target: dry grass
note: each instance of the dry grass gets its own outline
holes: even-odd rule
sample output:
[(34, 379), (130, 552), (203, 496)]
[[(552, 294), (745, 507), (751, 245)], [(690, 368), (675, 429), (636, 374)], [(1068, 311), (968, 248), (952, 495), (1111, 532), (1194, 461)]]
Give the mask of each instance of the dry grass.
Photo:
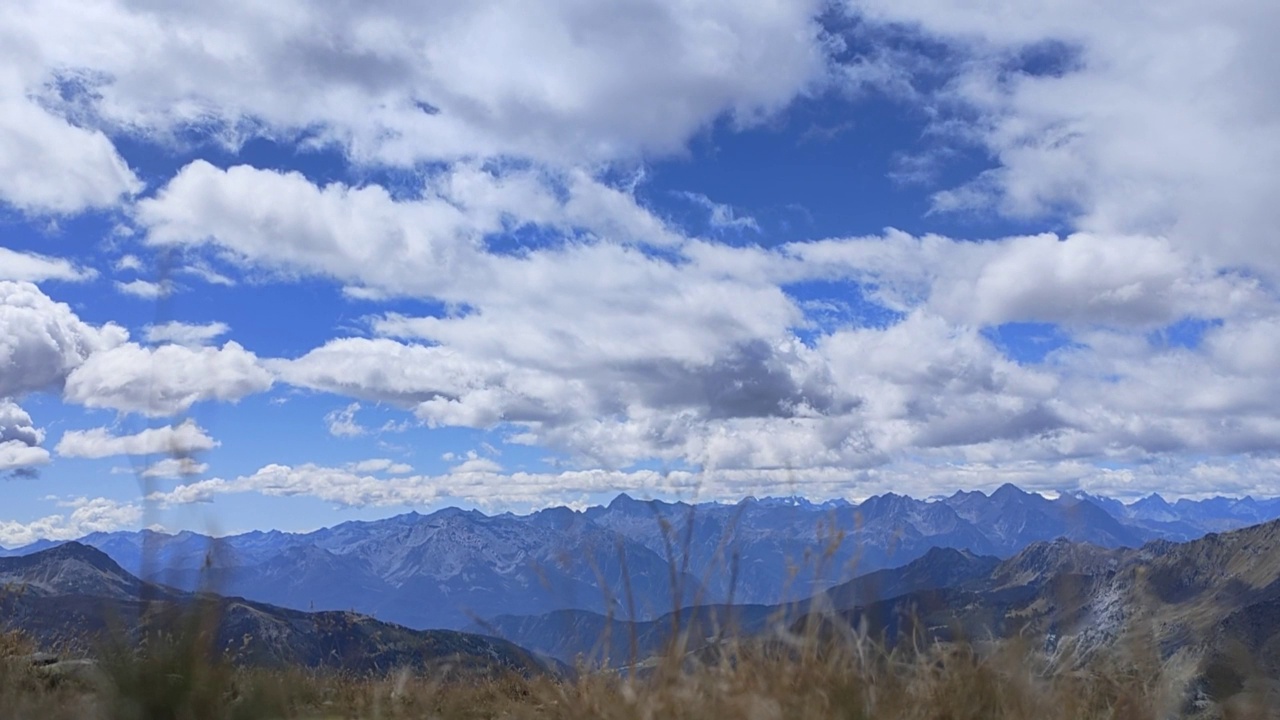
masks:
[[(706, 719), (781, 720), (785, 718), (917, 720), (1085, 719), (1150, 720), (1188, 716), (1237, 719), (1278, 717), (1260, 693), (1242, 693), (1225, 706), (1194, 708), (1189, 699), (1186, 668), (1158, 660), (1146, 647), (1120, 647), (1110, 656), (1081, 670), (1054, 671), (1033, 648), (1022, 643), (950, 644), (891, 651), (853, 632), (840, 635), (809, 632), (770, 641), (733, 641), (693, 657), (674, 649), (641, 672), (586, 672), (573, 679), (512, 677), (446, 680), (404, 672), (361, 678), (299, 670), (256, 670), (236, 668), (225, 659), (204, 653), (191, 636), (156, 637), (131, 648), (107, 648), (97, 679), (58, 677), (12, 661), (0, 662), (0, 716), (17, 719), (206, 720), (277, 718), (398, 718), (570, 720), (593, 718), (612, 720)], [(0, 635), (0, 649), (11, 658), (32, 648), (19, 634)]]

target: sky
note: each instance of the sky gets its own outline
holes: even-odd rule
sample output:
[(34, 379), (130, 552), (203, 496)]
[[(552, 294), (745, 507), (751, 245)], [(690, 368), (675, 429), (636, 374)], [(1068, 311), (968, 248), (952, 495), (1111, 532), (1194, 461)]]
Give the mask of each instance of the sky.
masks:
[(1280, 173), (1280, 4), (1267, 0), (1114, 3), (1097, 0), (707, 0), (231, 1), (13, 0), (0, 4), (0, 546), (146, 526), (222, 533), (261, 529), (301, 530), (453, 504), (495, 512), (597, 503), (615, 494), (705, 500), (788, 494), (856, 499), (891, 491), (926, 497), (1012, 482), (1030, 491), (1081, 490), (1117, 497), (1276, 496), (1280, 461)]

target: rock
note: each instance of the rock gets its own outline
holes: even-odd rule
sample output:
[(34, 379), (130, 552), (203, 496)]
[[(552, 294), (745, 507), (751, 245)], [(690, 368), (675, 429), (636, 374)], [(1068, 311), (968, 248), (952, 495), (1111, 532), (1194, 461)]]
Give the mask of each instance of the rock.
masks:
[(12, 660), (17, 663), (34, 667), (47, 666), (57, 663), (59, 659), (56, 654), (44, 652), (33, 653), (14, 657)]
[(38, 667), (38, 671), (50, 680), (57, 681), (71, 680), (93, 685), (105, 683), (105, 677), (98, 665), (97, 661), (89, 659), (71, 659), (56, 662)]

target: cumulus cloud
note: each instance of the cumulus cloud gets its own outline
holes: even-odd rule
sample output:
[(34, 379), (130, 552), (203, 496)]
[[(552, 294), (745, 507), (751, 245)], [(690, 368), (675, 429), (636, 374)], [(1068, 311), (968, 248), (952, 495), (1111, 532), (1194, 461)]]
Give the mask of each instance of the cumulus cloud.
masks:
[(181, 479), (203, 474), (209, 469), (208, 463), (203, 463), (189, 457), (183, 458), (165, 458), (154, 463), (142, 470), (141, 477), (151, 479)]
[(35, 427), (29, 414), (15, 403), (7, 399), (0, 399), (0, 472), (26, 469), (49, 463), (49, 452), (40, 446), (44, 439), (44, 430)]
[(66, 304), (55, 302), (32, 283), (0, 281), (0, 366), (5, 369), (0, 375), (0, 397), (17, 397), (32, 391), (60, 388), (67, 375), (95, 353), (113, 348), (126, 341), (128, 333), (114, 323), (96, 327), (83, 322)]
[(64, 258), (56, 258), (34, 253), (14, 251), (0, 246), (0, 280), (9, 280), (33, 282), (41, 282), (49, 280), (56, 280), (77, 282), (91, 279), (97, 276), (97, 272), (91, 268), (83, 268)]
[(185, 484), (168, 491), (155, 491), (146, 498), (163, 506), (214, 502), (218, 496), (253, 493), (271, 496), (300, 496), (313, 497), (347, 507), (427, 505), (447, 500), (466, 500), (485, 505), (505, 504), (544, 507), (550, 497), (564, 498), (611, 491), (616, 488), (648, 488), (686, 493), (697, 488), (698, 479), (690, 473), (663, 474), (653, 471), (622, 472), (598, 470), (540, 474), (520, 473), (505, 475), (482, 470), (438, 476), (414, 476), (379, 478), (349, 469), (307, 464), (295, 466), (270, 464), (251, 474), (230, 479), (214, 478)]
[(138, 219), (147, 229), (147, 242), (162, 246), (214, 243), (256, 266), (323, 275), (354, 286), (351, 291), (375, 298), (381, 295), (456, 295), (487, 270), (486, 236), (530, 224), (567, 232), (579, 229), (620, 242), (660, 245), (677, 244), (681, 238), (637, 202), (630, 193), (607, 186), (578, 171), (550, 174), (532, 169), (494, 170), (471, 165), (458, 165), (427, 181), (418, 200), (396, 200), (381, 186), (352, 187), (336, 183), (319, 188), (299, 173), (284, 173), (241, 166), (221, 170), (201, 160), (188, 165), (155, 196), (138, 203)]
[(459, 475), (477, 473), (495, 474), (503, 472), (502, 465), (490, 458), (481, 457), (474, 451), (469, 451), (462, 462), (450, 468), (450, 474)]
[[(38, 103), (30, 95), (36, 89), (13, 77), (14, 66), (9, 66), (0, 78), (0, 170), (0, 200), (27, 213), (73, 213), (91, 208), (113, 206), (123, 197), (139, 192), (144, 186), (116, 150), (110, 139), (99, 129), (81, 127)], [(12, 14), (20, 11), (11, 6), (0, 12), (0, 24), (7, 28), (0, 32), (0, 42), (11, 48), (30, 48), (30, 38), (13, 37)]]
[(173, 284), (166, 282), (158, 282), (136, 279), (128, 282), (116, 281), (115, 286), (120, 293), (142, 299), (153, 300), (171, 295), (174, 289)]
[(94, 532), (109, 532), (135, 526), (142, 520), (143, 511), (139, 505), (121, 502), (107, 498), (80, 498), (58, 503), (68, 508), (70, 512), (50, 515), (28, 523), (0, 520), (0, 546), (17, 547), (42, 539), (55, 540), (74, 540)]
[(210, 502), (218, 495), (250, 493), (281, 497), (307, 496), (348, 507), (431, 503), (439, 496), (439, 490), (421, 477), (380, 478), (349, 469), (326, 467), (309, 464), (294, 467), (272, 463), (251, 474), (233, 479), (213, 478), (182, 485), (170, 491), (158, 491), (148, 495), (147, 500), (166, 506)]
[[(24, 49), (10, 69), (10, 131), (40, 135), (10, 143), (14, 151), (32, 145), (44, 153), (5, 167), (42, 168), (35, 188), (59, 188), (37, 197), (80, 196), (107, 200), (138, 185), (99, 130), (74, 128), (65, 117), (98, 127), (167, 134), (193, 125), (217, 127), (229, 142), (251, 134), (317, 133), (316, 143), (337, 143), (356, 159), (407, 164), (460, 157), (518, 155), (559, 163), (567, 158), (589, 161), (681, 149), (686, 138), (717, 117), (730, 114), (739, 124), (753, 123), (782, 107), (824, 75), (826, 48), (815, 16), (824, 6), (815, 0), (747, 6), (729, 1), (688, 5), (642, 0), (617, 13), (565, 0), (534, 7), (502, 0), (461, 4), (393, 2), (348, 7), (312, 2), (278, 9), (240, 3), (212, 12), (189, 5), (140, 6), (112, 0), (85, 14), (59, 2), (8, 7), (0, 17), (2, 45)], [(65, 184), (59, 173), (86, 166)], [(25, 98), (47, 94), (43, 109)], [(174, 32), (175, 28), (199, 28), (199, 33)]]
[(938, 236), (917, 237), (892, 230), (883, 236), (789, 244), (783, 254), (795, 262), (774, 269), (780, 280), (802, 278), (853, 280), (867, 288), (871, 298), (891, 310), (904, 311), (923, 305), (956, 323), (995, 325), (1012, 322), (1040, 322), (1082, 327), (1101, 325), (1134, 328), (1160, 327), (1187, 317), (1214, 318), (1246, 314), (1267, 308), (1274, 300), (1248, 273), (1231, 272), (1160, 237), (1078, 233), (1063, 237), (1052, 234), (1014, 237), (982, 242), (965, 242)]
[(939, 208), (991, 207), (1014, 216), (1066, 215), (1081, 229), (1102, 233), (1161, 234), (1225, 263), (1280, 270), (1269, 239), (1280, 218), (1280, 211), (1272, 200), (1280, 189), (1280, 181), (1271, 170), (1280, 159), (1280, 91), (1273, 80), (1280, 54), (1271, 39), (1280, 24), (1280, 10), (1265, 0), (1234, 0), (1227, 11), (1190, 1), (1177, 1), (1116, 14), (1108, 3), (1084, 0), (1033, 6), (991, 3), (962, 8), (934, 0), (852, 0), (846, 5), (866, 21), (914, 29), (932, 40), (945, 42), (962, 61), (937, 97), (929, 98), (945, 138), (974, 140), (995, 157), (998, 165), (961, 187), (942, 192), (935, 199)]
[(175, 345), (146, 348), (134, 343), (127, 343), (91, 356), (67, 378), (64, 394), (66, 400), (89, 407), (107, 408), (154, 417), (167, 416), (187, 411), (196, 402), (212, 400), (234, 402), (248, 395), (266, 391), (273, 383), (272, 375), (263, 367), (256, 356), (235, 342), (227, 342), (221, 348), (209, 347), (192, 348)]
[[(490, 0), (424, 14), (404, 4), (147, 8), (111, 0), (74, 14), (55, 3), (0, 9), (0, 42), (27, 50), (0, 81), (0, 106), (31, 127), (0, 126), (0, 168), (18, 162), (17, 141), (48, 177), (0, 183), (0, 198), (29, 212), (67, 212), (113, 204), (142, 187), (107, 139), (120, 130), (151, 138), (199, 125), (232, 147), (255, 134), (340, 149), (352, 161), (419, 169), (416, 187), (317, 182), (299, 173), (192, 161), (129, 213), (150, 249), (196, 251), (248, 273), (333, 280), (350, 299), (424, 298), (442, 309), (430, 316), (373, 315), (370, 337), (335, 337), (304, 353), (262, 361), (235, 343), (205, 348), (228, 330), (221, 323), (148, 327), (144, 348), (113, 326), (91, 328), (31, 286), (9, 284), (0, 327), (0, 398), (64, 385), (67, 401), (159, 416), (182, 412), (203, 399), (235, 400), (281, 381), (357, 400), (323, 418), (335, 436), (360, 435), (359, 402), (389, 403), (430, 426), (500, 427), (507, 441), (563, 450), (584, 467), (624, 468), (651, 459), (698, 466), (737, 490), (796, 471), (822, 489), (910, 481), (897, 467), (973, 486), (984, 472), (1076, 483), (1120, 483), (1118, 476), (1082, 475), (1090, 460), (1136, 461), (1177, 452), (1252, 456), (1280, 450), (1276, 254), (1268, 242), (1277, 221), (1280, 95), (1274, 82), (1276, 10), (1261, 1), (1239, 0), (1226, 12), (1185, 1), (1118, 14), (1092, 0), (1029, 9), (991, 2), (960, 10), (935, 0), (850, 0), (864, 46), (836, 81), (882, 89), (927, 109), (940, 156), (970, 144), (994, 158), (995, 168), (934, 195), (935, 210), (990, 210), (1026, 221), (1045, 218), (1066, 231), (977, 241), (904, 233), (740, 247), (684, 235), (613, 178), (624, 162), (679, 152), (694, 132), (727, 115), (738, 128), (768, 117), (822, 80), (834, 46), (814, 19), (826, 3), (678, 5), (641, 0), (619, 14), (556, 1), (535, 11)], [(387, 480), (391, 465), (270, 467), (247, 479), (201, 481), (188, 488), (265, 488), (278, 494), (311, 493), (345, 505), (429, 501), (453, 486), (512, 480), (484, 458), (470, 458), (447, 477)], [(1013, 357), (996, 339), (1009, 324), (1048, 324), (1060, 337), (1040, 360)], [(25, 279), (66, 279), (88, 271), (49, 257), (10, 253), (0, 267)], [(759, 230), (749, 216), (692, 193), (714, 229)], [(533, 479), (587, 492), (594, 482), (637, 483), (640, 477), (606, 469), (588, 481), (557, 474)], [(118, 290), (154, 300), (174, 287), (140, 279), (116, 283)], [(235, 280), (196, 260), (176, 271), (226, 286)], [(940, 44), (957, 63), (920, 62)], [(903, 168), (927, 168), (935, 158), (904, 158)], [(531, 229), (537, 244), (501, 245)], [(199, 43), (167, 28), (201, 27)], [(806, 297), (834, 283), (840, 299)], [(58, 141), (81, 157), (71, 168)]]
[(346, 468), (355, 473), (385, 473), (395, 475), (402, 475), (412, 473), (413, 467), (404, 463), (398, 463), (392, 460), (384, 458), (375, 458), (348, 464)]
[(366, 434), (370, 431), (356, 420), (356, 414), (361, 408), (360, 403), (352, 403), (342, 409), (332, 411), (324, 417), (330, 435), (337, 437), (355, 437)]
[(213, 322), (200, 324), (177, 321), (172, 321), (157, 325), (150, 325), (144, 328), (144, 337), (147, 342), (153, 344), (170, 343), (180, 345), (197, 347), (206, 345), (229, 332), (230, 328), (227, 324), (220, 322)]
[(191, 419), (177, 425), (146, 429), (136, 434), (121, 436), (112, 434), (108, 428), (97, 428), (81, 431), (66, 431), (55, 449), (58, 454), (65, 457), (98, 458), (121, 455), (136, 455), (167, 454), (185, 458), (193, 454), (213, 449), (220, 445)]

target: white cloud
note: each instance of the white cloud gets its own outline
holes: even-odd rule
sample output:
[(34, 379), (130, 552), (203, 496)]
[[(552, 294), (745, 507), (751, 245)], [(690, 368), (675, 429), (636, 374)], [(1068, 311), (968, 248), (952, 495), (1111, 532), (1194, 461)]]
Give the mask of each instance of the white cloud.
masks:
[(17, 442), (30, 446), (36, 446), (43, 442), (44, 432), (34, 426), (30, 415), (15, 403), (7, 399), (0, 399), (0, 442)]
[(708, 223), (714, 230), (751, 230), (758, 233), (761, 229), (755, 218), (748, 215), (740, 215), (736, 209), (730, 205), (713, 201), (704, 194), (692, 192), (681, 192), (677, 195), (689, 201), (706, 209), (708, 213)]
[(742, 497), (799, 493), (813, 499), (845, 498), (860, 501), (872, 495), (894, 492), (925, 498), (943, 489), (967, 488), (990, 492), (1009, 481), (1029, 490), (1048, 493), (1076, 489), (1131, 500), (1157, 489), (1168, 498), (1199, 498), (1216, 494), (1269, 496), (1272, 479), (1280, 464), (1273, 458), (1223, 459), (1181, 460), (1165, 465), (1142, 465), (1129, 469), (1102, 468), (1083, 460), (969, 462), (905, 461), (887, 466), (853, 470), (838, 468), (719, 469), (698, 472), (641, 470), (619, 471), (596, 469), (538, 473), (467, 472), (382, 479), (341, 469), (309, 464), (295, 466), (267, 465), (254, 473), (232, 479), (212, 478), (149, 494), (148, 500), (164, 507), (216, 502), (221, 495), (252, 495), (314, 497), (344, 507), (362, 507), (470, 505), (493, 510), (531, 511), (557, 505), (578, 505), (623, 491), (639, 497), (679, 498), (691, 501), (739, 501)]
[(174, 288), (172, 284), (167, 282), (156, 282), (137, 279), (127, 282), (117, 281), (115, 285), (116, 289), (123, 294), (146, 300), (155, 300), (172, 294)]
[(136, 272), (141, 270), (143, 266), (141, 260), (136, 256), (131, 254), (127, 254), (120, 257), (116, 262), (114, 266), (116, 270), (121, 272), (130, 271)]
[(61, 503), (70, 508), (72, 512), (51, 515), (26, 523), (0, 520), (0, 545), (16, 547), (28, 544), (40, 539), (59, 540), (73, 540), (94, 532), (109, 532), (135, 526), (142, 520), (142, 508), (135, 504), (121, 502), (101, 497), (91, 499), (82, 497), (77, 499)]
[(355, 437), (366, 434), (370, 431), (356, 420), (356, 414), (360, 409), (360, 403), (352, 403), (342, 409), (332, 411), (324, 416), (329, 433), (336, 437)]
[(66, 376), (94, 353), (114, 347), (127, 340), (127, 332), (112, 323), (98, 328), (82, 322), (66, 304), (54, 302), (32, 283), (0, 281), (0, 366), (5, 370), (0, 375), (0, 397), (18, 397), (29, 392), (48, 389), (58, 390)]
[[(8, 64), (0, 74), (0, 200), (28, 213), (73, 213), (91, 208), (112, 206), (123, 197), (139, 192), (144, 186), (117, 152), (110, 139), (100, 130), (78, 126), (37, 103), (30, 95), (38, 88), (24, 85), (12, 75), (17, 66)], [(9, 28), (9, 32), (0, 31), (0, 43), (12, 49), (29, 48), (31, 39), (14, 38), (8, 17), (13, 11), (12, 7), (0, 11), (0, 25)]]
[[(0, 170), (17, 162), (16, 147), (49, 164), (41, 179), (18, 167), (0, 197), (31, 212), (108, 206), (142, 187), (107, 139), (123, 131), (152, 141), (198, 124), (232, 146), (255, 134), (340, 148), (357, 162), (428, 168), (418, 188), (315, 184), (298, 173), (192, 162), (130, 214), (153, 249), (211, 248), (219, 267), (245, 268), (246, 278), (316, 276), (336, 281), (350, 299), (423, 298), (439, 302), (438, 317), (376, 316), (373, 338), (334, 338), (299, 357), (262, 361), (239, 346), (141, 349), (115, 327), (91, 328), (54, 303), (0, 317), (0, 397), (67, 385), (67, 400), (156, 416), (183, 411), (202, 399), (232, 400), (271, 386), (269, 368), (289, 384), (404, 408), (425, 424), (504, 428), (509, 441), (561, 448), (585, 466), (625, 467), (648, 458), (700, 464), (717, 473), (796, 470), (831, 488), (830, 469), (885, 483), (899, 466), (971, 483), (994, 466), (1033, 482), (1038, 468), (1065, 479), (1081, 459), (1143, 460), (1172, 453), (1259, 454), (1280, 449), (1274, 278), (1280, 139), (1276, 10), (1264, 3), (1233, 0), (1226, 10), (1184, 0), (1121, 12), (1092, 0), (1027, 7), (989, 2), (959, 9), (936, 0), (858, 0), (860, 56), (837, 81), (887, 90), (936, 117), (929, 141), (978, 145), (998, 166), (969, 183), (936, 194), (938, 208), (993, 208), (1015, 218), (1066, 218), (1067, 232), (975, 242), (891, 232), (878, 237), (740, 248), (685, 237), (598, 169), (681, 150), (690, 136), (728, 113), (742, 126), (769, 116), (823, 77), (827, 44), (814, 21), (819, 2), (670, 4), (641, 0), (621, 12), (560, 0), (536, 9), (490, 0), (429, 12), (401, 3), (146, 8), (110, 0), (73, 12), (57, 1), (0, 9), (0, 45), (24, 49), (0, 82)], [(1067, 343), (1038, 363), (1007, 358), (988, 331), (1005, 323), (1050, 323)], [(367, 468), (274, 470), (265, 481), (319, 488), (338, 503), (351, 499), (329, 486), (349, 474), (369, 492), (429, 496), (419, 485), (366, 485)], [(941, 70), (901, 47), (876, 47), (880, 24), (944, 40), (956, 62)], [(38, 255), (0, 256), (0, 267), (33, 280), (91, 272)], [(204, 345), (226, 331), (216, 325), (154, 327), (148, 341)], [(812, 279), (846, 284), (845, 303), (798, 302), (783, 289)], [(1162, 346), (1159, 337), (1187, 318), (1206, 321), (1202, 344)], [(687, 196), (707, 208), (712, 227), (750, 229), (753, 221), (700, 195)], [(489, 242), (531, 227), (550, 240), (500, 255)], [(325, 417), (333, 434), (360, 434), (356, 403)], [(224, 285), (235, 280), (190, 257), (177, 272)], [(153, 300), (174, 287), (136, 279), (116, 287)], [(921, 69), (945, 80), (938, 91), (911, 84)], [(465, 476), (508, 478), (469, 459)]]
[(228, 342), (220, 348), (209, 347), (191, 348), (175, 345), (146, 348), (129, 343), (93, 355), (67, 378), (64, 396), (66, 400), (90, 407), (112, 409), (155, 417), (173, 415), (187, 410), (196, 402), (211, 400), (234, 402), (248, 395), (265, 391), (271, 387), (273, 378), (253, 354), (234, 342)]
[[(163, 136), (193, 126), (212, 127), (229, 143), (257, 133), (276, 137), (308, 132), (317, 144), (337, 143), (358, 160), (407, 164), (462, 157), (519, 155), (553, 162), (598, 160), (679, 151), (687, 138), (717, 117), (728, 115), (742, 125), (768, 116), (824, 76), (826, 47), (814, 17), (824, 6), (815, 0), (745, 4), (725, 1), (685, 4), (640, 0), (621, 11), (565, 0), (533, 6), (507, 0), (487, 0), (462, 4), (395, 2), (346, 6), (300, 2), (277, 8), (240, 1), (213, 11), (192, 5), (139, 6), (119, 0), (105, 0), (87, 11), (77, 3), (60, 1), (7, 6), (0, 13), (0, 46), (16, 48), (5, 96), (12, 152), (31, 146), (31, 154), (7, 158), (4, 167), (41, 169), (31, 189), (15, 181), (12, 186), (41, 198), (105, 202), (138, 186), (100, 131), (72, 126), (64, 116), (90, 126)], [(28, 100), (39, 95), (46, 108)]]
[(55, 449), (58, 454), (65, 457), (98, 458), (120, 455), (135, 455), (166, 454), (184, 457), (218, 447), (220, 443), (212, 438), (191, 419), (178, 425), (147, 429), (132, 435), (121, 436), (113, 435), (106, 427), (82, 431), (66, 431)]
[(179, 321), (171, 321), (157, 325), (150, 325), (144, 328), (144, 337), (146, 342), (154, 344), (169, 343), (193, 347), (197, 347), (209, 344), (213, 340), (226, 334), (231, 330), (227, 324), (220, 322), (213, 322), (201, 324), (187, 323)]
[(0, 399), (0, 472), (25, 469), (49, 463), (49, 452), (40, 446), (44, 439), (44, 430), (35, 427), (29, 414), (15, 403), (7, 399)]
[(153, 463), (142, 471), (141, 477), (151, 479), (181, 479), (203, 474), (209, 469), (208, 463), (203, 463), (189, 457), (183, 458), (166, 458)]
[(460, 475), (476, 473), (495, 474), (503, 472), (502, 465), (490, 458), (481, 457), (474, 451), (469, 451), (462, 462), (450, 468), (449, 473), (453, 475)]
[(225, 287), (233, 287), (238, 284), (235, 280), (215, 270), (206, 263), (198, 262), (184, 267), (178, 271), (198, 278), (209, 284)]
[[(957, 74), (931, 104), (946, 138), (956, 139), (947, 129), (958, 128), (994, 156), (999, 165), (963, 187), (937, 196), (940, 208), (992, 205), (1007, 214), (1025, 217), (1064, 213), (1082, 229), (1105, 234), (1162, 234), (1219, 262), (1280, 271), (1270, 238), (1280, 219), (1280, 209), (1273, 200), (1280, 188), (1274, 168), (1280, 161), (1280, 89), (1273, 80), (1280, 53), (1272, 39), (1280, 23), (1280, 10), (1269, 0), (1233, 0), (1222, 7), (1186, 0), (1130, 7), (1118, 14), (1111, 3), (1089, 0), (1043, 4), (985, 3), (962, 7), (935, 0), (850, 0), (849, 7), (871, 21), (915, 28), (951, 45)], [(1028, 57), (1036, 57), (1051, 71), (1021, 71)]]
[(147, 500), (166, 506), (212, 501), (215, 496), (224, 494), (253, 493), (283, 497), (302, 496), (313, 497), (344, 506), (419, 504), (429, 503), (439, 496), (438, 490), (420, 477), (382, 479), (353, 470), (318, 466), (309, 464), (296, 467), (273, 464), (263, 467), (253, 474), (230, 480), (215, 478), (182, 485), (170, 491), (158, 491), (148, 495)]
[(566, 232), (579, 228), (615, 242), (671, 246), (681, 239), (626, 192), (603, 185), (580, 171), (548, 173), (531, 170), (491, 170), (460, 164), (427, 181), (420, 199), (397, 201), (381, 186), (350, 187), (336, 183), (319, 188), (298, 173), (281, 173), (239, 165), (224, 171), (199, 160), (186, 167), (156, 195), (138, 203), (138, 218), (148, 229), (147, 242), (160, 246), (214, 243), (254, 265), (285, 271), (319, 274), (352, 285), (349, 294), (374, 298), (386, 295), (457, 295), (488, 270), (490, 259), (484, 248), (484, 237), (530, 223)]
[(64, 258), (57, 258), (0, 247), (0, 280), (11, 280), (33, 282), (41, 282), (49, 280), (58, 280), (75, 282), (88, 280), (97, 276), (97, 272), (90, 268), (83, 268)]
[(48, 463), (50, 459), (48, 451), (43, 448), (29, 445), (21, 441), (14, 440), (0, 442), (0, 472), (19, 470), (25, 470)]
[(1052, 234), (1014, 237), (984, 242), (964, 242), (937, 236), (915, 237), (892, 230), (886, 236), (789, 244), (783, 254), (799, 262), (772, 270), (796, 277), (854, 280), (871, 288), (871, 298), (894, 310), (906, 311), (923, 304), (954, 322), (993, 325), (1014, 322), (1042, 322), (1075, 326), (1160, 327), (1187, 317), (1213, 318), (1257, 312), (1274, 301), (1253, 277), (1220, 268), (1162, 238), (1145, 236), (1106, 236), (1078, 233), (1062, 238)]
[(412, 466), (404, 463), (397, 463), (392, 460), (384, 458), (375, 458), (348, 464), (346, 468), (355, 473), (385, 473), (393, 475), (403, 475), (413, 472)]

